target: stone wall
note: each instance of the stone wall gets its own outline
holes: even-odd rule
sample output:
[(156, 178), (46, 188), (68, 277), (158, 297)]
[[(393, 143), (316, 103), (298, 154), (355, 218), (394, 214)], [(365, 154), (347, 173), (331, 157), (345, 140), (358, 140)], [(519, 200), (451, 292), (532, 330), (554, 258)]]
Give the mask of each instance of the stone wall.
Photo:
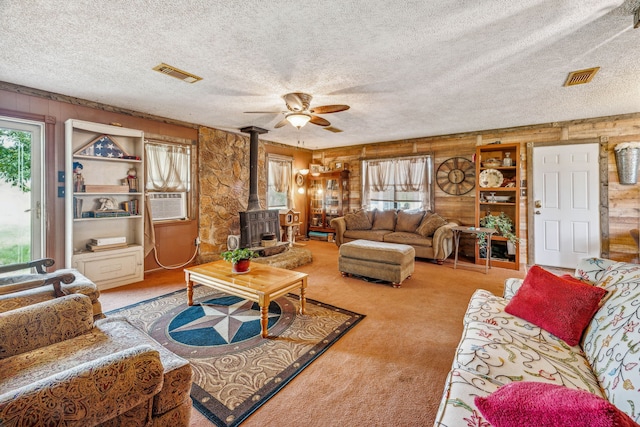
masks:
[[(197, 263), (209, 262), (218, 259), (221, 252), (226, 250), (227, 235), (240, 233), (239, 213), (247, 209), (249, 194), (249, 171), (250, 143), (249, 136), (241, 135), (204, 127), (199, 127), (199, 187), (199, 217), (200, 221), (199, 234), (201, 245)], [(265, 151), (264, 142), (260, 139), (258, 161), (258, 192), (261, 206), (266, 207), (266, 184)]]

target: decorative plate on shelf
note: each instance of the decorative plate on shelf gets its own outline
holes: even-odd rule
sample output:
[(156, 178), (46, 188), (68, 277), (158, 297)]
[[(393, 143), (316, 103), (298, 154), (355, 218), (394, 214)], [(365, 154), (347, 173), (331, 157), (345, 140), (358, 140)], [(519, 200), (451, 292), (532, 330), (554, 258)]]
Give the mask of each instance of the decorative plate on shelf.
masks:
[(501, 172), (495, 169), (486, 169), (480, 173), (479, 178), (479, 186), (483, 188), (493, 188), (500, 187), (504, 180), (503, 176)]

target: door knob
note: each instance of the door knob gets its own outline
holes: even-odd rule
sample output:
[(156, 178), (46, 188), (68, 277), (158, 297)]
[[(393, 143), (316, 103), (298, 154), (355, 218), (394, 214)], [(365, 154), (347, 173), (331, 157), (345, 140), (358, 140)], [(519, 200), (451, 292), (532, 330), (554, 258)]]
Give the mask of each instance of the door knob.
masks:
[(542, 212), (538, 211), (533, 212), (537, 215), (541, 215), (541, 213)]

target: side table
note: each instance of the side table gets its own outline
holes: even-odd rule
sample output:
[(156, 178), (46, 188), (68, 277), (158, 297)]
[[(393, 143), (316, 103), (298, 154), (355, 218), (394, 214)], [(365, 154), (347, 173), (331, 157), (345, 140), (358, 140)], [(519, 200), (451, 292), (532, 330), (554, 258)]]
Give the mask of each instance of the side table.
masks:
[(487, 274), (490, 267), (491, 249), (491, 239), (493, 234), (497, 233), (497, 229), (492, 228), (474, 227), (466, 226), (456, 226), (451, 228), (453, 233), (453, 237), (455, 244), (455, 249), (454, 270), (457, 266), (458, 257), (460, 234), (465, 233), (476, 235), (476, 236), (481, 233), (485, 233), (485, 238), (487, 243), (485, 261), (485, 274)]

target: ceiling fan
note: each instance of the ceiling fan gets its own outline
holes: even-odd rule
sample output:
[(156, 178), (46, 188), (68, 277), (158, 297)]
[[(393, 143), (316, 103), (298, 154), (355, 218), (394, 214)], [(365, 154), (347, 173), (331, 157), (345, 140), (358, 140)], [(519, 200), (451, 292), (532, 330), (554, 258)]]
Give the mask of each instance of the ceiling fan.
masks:
[(308, 94), (299, 92), (284, 94), (283, 97), (288, 111), (261, 111), (251, 111), (245, 113), (281, 113), (285, 115), (283, 119), (275, 125), (276, 129), (284, 126), (288, 123), (299, 129), (309, 122), (313, 124), (325, 127), (330, 125), (330, 122), (316, 114), (325, 114), (338, 112), (347, 110), (351, 107), (347, 105), (326, 105), (309, 109), (312, 96)]

